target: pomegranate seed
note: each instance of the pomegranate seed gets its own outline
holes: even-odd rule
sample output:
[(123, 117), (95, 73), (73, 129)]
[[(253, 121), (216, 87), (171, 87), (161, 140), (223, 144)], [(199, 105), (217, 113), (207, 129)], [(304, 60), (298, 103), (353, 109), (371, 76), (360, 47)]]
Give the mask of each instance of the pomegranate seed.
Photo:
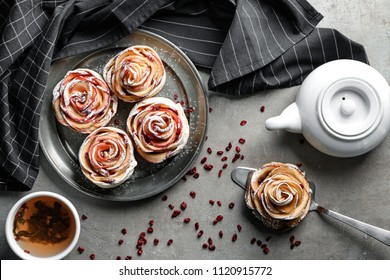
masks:
[(204, 233), (203, 230), (200, 230), (197, 235), (197, 238), (200, 238), (203, 234)]
[(222, 238), (223, 237), (223, 233), (221, 229), (219, 232), (219, 237)]
[(180, 206), (181, 209), (184, 210), (187, 208), (187, 203), (186, 202), (182, 202)]
[(96, 257), (96, 255), (94, 254), (92, 254), (88, 257), (92, 260), (94, 260)]
[(235, 205), (232, 201), (229, 205), (229, 208), (232, 209), (233, 209)]
[(209, 250), (212, 251), (216, 250), (215, 249), (215, 245), (213, 244), (209, 246)]
[(242, 120), (240, 123), (241, 126), (245, 126), (247, 123), (247, 121), (246, 120)]
[(240, 159), (243, 160), (244, 159), (244, 155), (241, 155)]
[(189, 107), (188, 110), (189, 113), (193, 113), (195, 110), (195, 108), (193, 107)]
[(152, 227), (154, 224), (154, 220), (150, 220), (149, 222), (149, 226)]
[(172, 211), (174, 209), (174, 205), (170, 204), (168, 206)]
[(184, 181), (187, 181), (187, 179), (184, 175), (181, 179)]
[(199, 173), (196, 173), (192, 176), (197, 179), (198, 177), (199, 179)]
[(147, 230), (147, 232), (151, 234), (152, 232), (153, 234), (154, 229), (151, 227), (150, 226)]
[(120, 125), (120, 120), (119, 119), (115, 119), (114, 122), (115, 125)]
[(303, 184), (299, 184), (299, 186), (303, 189), (304, 189), (304, 185)]
[(229, 166), (227, 165), (229, 164), (225, 163), (222, 168), (225, 169)]
[(234, 234), (233, 234), (232, 238), (232, 242), (234, 242), (238, 239), (238, 235), (236, 233)]
[(185, 223), (189, 223), (190, 222), (190, 218), (186, 217), (188, 218), (186, 218), (182, 221)]
[(121, 260), (122, 259), (121, 256), (117, 256), (116, 259), (117, 260)]
[(270, 250), (269, 249), (268, 247), (267, 247), (263, 249), (263, 253), (266, 254), (268, 254)]
[(223, 216), (222, 215), (218, 215), (216, 218), (216, 219), (218, 222), (223, 220)]
[(215, 201), (214, 203), (214, 200), (210, 199), (209, 202), (209, 204), (214, 205)]
[(153, 242), (156, 247), (159, 243), (159, 239), (155, 238)]
[(291, 242), (290, 247), (291, 250), (294, 249), (295, 245), (296, 244), (292, 243)]
[(167, 195), (163, 195), (162, 200), (162, 201), (166, 201), (168, 198), (168, 196)]
[(253, 237), (250, 242), (252, 245), (256, 243), (256, 239), (257, 238)]
[(207, 149), (208, 154), (211, 154), (212, 152), (212, 150), (209, 146)]
[(206, 136), (205, 139), (206, 142), (208, 140), (208, 136)]
[(240, 144), (243, 144), (247, 141), (243, 138), (240, 138), (239, 141)]
[(88, 219), (88, 217), (87, 216), (83, 214), (81, 217), (82, 220), (84, 221)]
[(191, 176), (195, 174), (197, 172), (197, 168), (195, 167), (194, 167), (188, 171), (187, 174), (187, 175)]
[(29, 254), (30, 254), (30, 251), (26, 249), (25, 248), (24, 253)]
[(181, 211), (176, 209), (177, 210), (174, 210), (171, 216), (173, 218), (178, 217), (176, 216), (180, 215)]
[(198, 230), (199, 228), (199, 223), (197, 222), (194, 224), (195, 230)]
[(196, 192), (195, 191), (191, 191), (190, 194), (191, 197), (194, 198), (196, 197)]
[(240, 158), (240, 154), (235, 154), (234, 159), (233, 157), (232, 162), (234, 162)]
[(263, 244), (260, 246), (262, 249), (267, 248), (267, 244)]
[(213, 109), (210, 107), (209, 108), (209, 113), (211, 113)]
[(257, 242), (256, 240), (257, 246), (261, 246), (262, 245), (262, 241), (261, 240), (257, 240)]
[(207, 157), (203, 157), (201, 161), (201, 164), (203, 164), (207, 161)]
[(213, 244), (213, 240), (209, 237), (207, 241), (208, 244), (211, 245)]
[(220, 206), (222, 206), (222, 202), (221, 201), (217, 201), (217, 205)]
[(213, 169), (213, 165), (209, 164), (205, 164), (204, 167), (205, 170), (210, 171)]
[(220, 151), (217, 151), (217, 155), (222, 155), (224, 153), (221, 149)]
[(174, 100), (177, 100), (178, 98), (178, 94), (175, 93), (174, 96)]
[(141, 256), (143, 252), (143, 250), (142, 249), (138, 249), (137, 254), (139, 256)]
[(222, 170), (219, 170), (218, 175), (218, 177), (221, 177), (222, 175)]
[(260, 111), (263, 113), (265, 110), (265, 106), (261, 106)]
[(226, 161), (228, 158), (225, 156), (221, 158), (221, 161)]
[(184, 101), (180, 101), (181, 106), (184, 106), (185, 105)]
[(237, 226), (238, 231), (241, 232), (242, 228), (242, 227), (239, 223)]
[(144, 241), (142, 239), (138, 239), (137, 244), (136, 246), (140, 246), (144, 245)]
[(208, 244), (207, 243), (203, 243), (202, 247), (203, 249), (207, 249), (208, 248)]
[(298, 240), (294, 242), (294, 245), (297, 247), (301, 245), (301, 241)]
[(269, 236), (265, 239), (267, 242), (271, 240), (272, 236)]
[(123, 238), (122, 240), (121, 238), (118, 242), (119, 245), (122, 245), (124, 242)]
[(121, 231), (121, 232), (124, 236), (127, 232), (127, 229), (125, 228), (124, 227)]
[(125, 260), (132, 260), (132, 256), (126, 256)]
[(232, 148), (232, 144), (233, 143), (229, 142), (227, 148), (226, 146), (225, 150), (228, 151)]
[(295, 241), (295, 237), (293, 234), (289, 239), (291, 244), (292, 243)]
[(169, 239), (167, 242), (168, 247), (169, 246), (172, 245), (173, 241), (173, 239)]
[(296, 163), (296, 165), (298, 168), (302, 167), (302, 163)]
[(80, 254), (82, 254), (85, 250), (83, 247), (79, 246), (78, 249), (77, 249)]
[(241, 149), (239, 146), (235, 146), (237, 147), (235, 149), (237, 153), (240, 153)]

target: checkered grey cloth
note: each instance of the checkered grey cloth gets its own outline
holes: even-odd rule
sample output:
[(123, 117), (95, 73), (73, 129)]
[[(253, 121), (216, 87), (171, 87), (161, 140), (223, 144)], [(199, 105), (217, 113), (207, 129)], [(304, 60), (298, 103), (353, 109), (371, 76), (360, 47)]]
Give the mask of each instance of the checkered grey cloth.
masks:
[(298, 85), (316, 67), (328, 61), (341, 58), (348, 58), (368, 62), (363, 47), (347, 38), (335, 30), (315, 28), (322, 16), (305, 0), (135, 0), (0, 0), (0, 117), (0, 190), (24, 191), (32, 188), (39, 169), (39, 149), (38, 136), (40, 111), (51, 62), (58, 59), (103, 47), (123, 37), (137, 28), (142, 28), (156, 33), (172, 41), (184, 51), (197, 66), (212, 68), (208, 89), (235, 95), (250, 94), (260, 90)]

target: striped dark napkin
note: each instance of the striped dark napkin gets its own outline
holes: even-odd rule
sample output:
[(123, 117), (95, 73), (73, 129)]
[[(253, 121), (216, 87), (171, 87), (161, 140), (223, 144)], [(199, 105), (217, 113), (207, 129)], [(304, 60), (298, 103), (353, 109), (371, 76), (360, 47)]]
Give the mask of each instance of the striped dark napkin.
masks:
[(52, 61), (102, 47), (118, 40), (138, 28), (149, 30), (167, 38), (181, 48), (197, 66), (212, 69), (208, 85), (210, 90), (236, 95), (251, 94), (261, 90), (298, 85), (316, 67), (328, 61), (345, 58), (368, 62), (364, 48), (333, 29), (315, 28), (322, 16), (305, 0), (169, 0), (1, 0), (0, 5), (0, 117), (0, 190), (23, 191), (32, 189), (39, 170), (39, 145), (38, 141), (39, 119), (43, 95)]

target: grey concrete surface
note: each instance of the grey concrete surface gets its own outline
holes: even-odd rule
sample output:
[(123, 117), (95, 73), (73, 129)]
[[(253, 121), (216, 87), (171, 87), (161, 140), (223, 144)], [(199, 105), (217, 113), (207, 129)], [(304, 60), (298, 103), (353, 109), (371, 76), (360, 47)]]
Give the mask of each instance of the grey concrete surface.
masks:
[[(390, 259), (390, 248), (374, 239), (333, 219), (311, 212), (296, 229), (280, 233), (267, 230), (252, 215), (245, 205), (242, 190), (231, 181), (230, 173), (236, 165), (255, 167), (270, 161), (301, 163), (308, 177), (318, 185), (317, 201), (324, 206), (359, 220), (390, 230), (390, 193), (389, 189), (390, 169), (390, 140), (389, 135), (379, 147), (365, 155), (348, 159), (333, 158), (317, 151), (307, 143), (301, 144), (302, 136), (285, 132), (267, 132), (264, 127), (264, 122), (267, 118), (278, 114), (295, 99), (299, 87), (261, 92), (244, 98), (231, 98), (213, 93), (209, 95), (210, 106), (213, 110), (209, 116), (208, 138), (197, 161), (197, 166), (209, 147), (213, 149), (213, 155), (206, 155), (215, 166), (210, 173), (200, 168), (200, 178), (179, 182), (163, 193), (169, 198), (164, 203), (161, 199), (162, 194), (141, 201), (128, 203), (117, 203), (102, 201), (88, 197), (69, 186), (58, 175), (42, 155), (40, 174), (32, 191), (49, 190), (63, 194), (73, 202), (80, 213), (88, 216), (87, 220), (81, 222), (82, 229), (78, 245), (86, 249), (82, 255), (75, 250), (65, 259), (87, 259), (91, 253), (96, 254), (96, 259), (113, 259), (129, 255), (136, 259), (339, 259)], [(386, 0), (347, 0), (343, 1), (327, 0), (309, 0), (324, 16), (321, 27), (333, 27), (365, 46), (372, 66), (377, 69), (390, 83), (390, 2)], [(0, 259), (16, 259), (4, 238), (4, 225), (6, 216), (13, 203), (26, 193), (0, 193)], [(214, 152), (222, 149), (231, 141), (235, 147), (240, 136), (248, 140), (241, 147), (245, 158), (233, 164), (229, 161), (229, 166), (218, 179), (217, 173), (222, 163)], [(141, 257), (137, 256), (136, 244), (139, 233), (146, 230), (151, 219), (155, 221), (154, 232), (146, 236), (148, 242)], [(178, 207), (182, 201), (187, 201), (188, 207), (179, 217), (172, 219), (168, 203)], [(250, 243), (253, 236), (264, 241), (269, 236), (273, 236), (267, 243), (270, 251), (266, 256), (259, 247)], [(202, 245), (208, 237), (212, 238), (216, 247), (215, 251), (203, 250)], [(292, 234), (303, 243), (291, 251), (289, 238)], [(195, 221), (199, 223), (205, 234), (198, 240), (194, 226)], [(218, 225), (211, 225), (218, 213), (225, 217)], [(210, 206), (209, 199), (222, 201), (222, 206)], [(232, 243), (231, 238), (234, 233), (238, 233), (238, 240)], [(189, 195), (189, 191), (196, 191), (197, 195), (193, 200)], [(184, 217), (190, 217), (191, 221), (188, 225), (182, 222)], [(158, 246), (153, 245), (154, 237), (161, 241)], [(247, 126), (240, 126), (240, 120), (247, 120)], [(120, 230), (127, 227), (127, 235), (122, 235)], [(227, 208), (230, 202), (236, 203), (233, 209)], [(168, 239), (174, 239), (171, 246), (166, 245)], [(217, 236), (220, 230), (224, 233), (223, 239)], [(124, 239), (124, 244), (118, 246), (118, 239)], [(242, 232), (237, 231), (237, 224), (242, 225)], [(266, 110), (261, 114), (260, 107), (264, 105)], [(203, 77), (207, 81), (207, 72), (202, 72)]]

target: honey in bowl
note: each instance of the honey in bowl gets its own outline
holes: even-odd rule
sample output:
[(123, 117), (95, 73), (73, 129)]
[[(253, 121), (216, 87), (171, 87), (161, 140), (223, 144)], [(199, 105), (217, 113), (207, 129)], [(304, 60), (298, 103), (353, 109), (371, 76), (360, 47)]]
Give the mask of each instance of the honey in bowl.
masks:
[(30, 257), (41, 258), (54, 258), (69, 248), (77, 237), (76, 230), (77, 225), (74, 214), (65, 203), (55, 197), (42, 195), (34, 197), (23, 203), (14, 214), (12, 229), (13, 235), (17, 245), (21, 248), (24, 253), (26, 258)]

